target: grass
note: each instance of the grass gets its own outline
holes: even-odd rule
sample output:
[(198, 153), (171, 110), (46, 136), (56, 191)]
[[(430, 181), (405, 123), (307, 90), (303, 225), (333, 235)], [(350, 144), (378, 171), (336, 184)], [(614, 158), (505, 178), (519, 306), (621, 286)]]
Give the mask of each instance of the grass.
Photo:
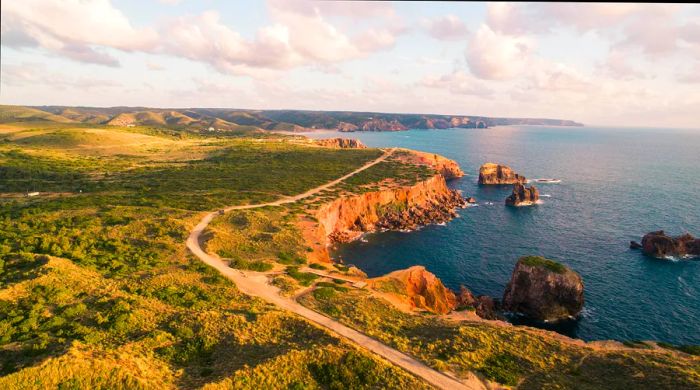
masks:
[(290, 266), (286, 268), (286, 273), (291, 277), (297, 281), (303, 286), (308, 286), (314, 281), (320, 277), (316, 274), (305, 272), (301, 272), (297, 266)]
[[(223, 216), (214, 219), (207, 232), (209, 238), (206, 244), (207, 251), (218, 253), (222, 258), (230, 259), (231, 266), (235, 268), (256, 270), (260, 271), (270, 269), (274, 262), (286, 265), (296, 265), (305, 264), (306, 246), (300, 233), (294, 224), (295, 219), (293, 214), (280, 207), (251, 210), (240, 210), (232, 211)], [(250, 264), (258, 264), (259, 269), (252, 269)], [(260, 267), (259, 264), (268, 264)]]
[(560, 274), (567, 272), (568, 268), (560, 263), (545, 258), (540, 256), (526, 256), (520, 258), (519, 262), (525, 265), (533, 267), (540, 267), (545, 268), (553, 272)]
[(351, 290), (343, 292), (323, 290), (319, 293), (305, 295), (300, 300), (302, 304), (336, 318), (343, 323), (417, 358), (437, 369), (450, 371), (460, 375), (472, 370), (487, 379), (510, 385), (518, 385), (518, 389), (564, 388), (597, 389), (601, 388), (620, 389), (694, 388), (700, 385), (700, 365), (697, 358), (682, 356), (676, 353), (660, 353), (649, 350), (599, 350), (563, 342), (543, 331), (493, 325), (480, 322), (455, 322), (432, 316), (414, 315), (402, 312), (380, 299), (363, 290)]
[[(189, 132), (181, 138), (172, 130), (128, 129), (135, 132), (146, 132), (178, 147), (178, 158), (157, 152), (144, 156), (131, 151), (117, 155), (92, 147), (93, 156), (72, 149), (76, 145), (97, 141), (85, 127), (62, 124), (3, 127), (0, 155), (0, 388), (109, 388), (250, 388), (268, 384), (272, 387), (305, 384), (312, 388), (327, 388), (351, 375), (361, 389), (384, 383), (392, 387), (423, 387), (413, 377), (348, 345), (315, 326), (240, 293), (232, 283), (188, 254), (183, 242), (203, 211), (231, 204), (244, 204), (299, 193), (351, 171), (380, 154), (377, 150), (349, 151), (314, 149), (278, 141), (204, 137)], [(214, 238), (207, 244), (249, 268), (264, 270), (277, 260), (299, 262), (307, 249), (290, 224), (294, 216), (279, 208), (224, 216), (211, 225), (219, 233), (240, 238), (237, 245)], [(41, 131), (43, 136), (25, 144), (15, 141), (16, 131)], [(43, 194), (29, 199), (14, 193), (38, 189)], [(285, 275), (276, 282), (295, 288), (299, 282)], [(53, 148), (44, 148), (45, 140), (62, 140)], [(127, 129), (113, 128), (110, 137)], [(302, 281), (310, 278), (305, 273), (298, 273)]]

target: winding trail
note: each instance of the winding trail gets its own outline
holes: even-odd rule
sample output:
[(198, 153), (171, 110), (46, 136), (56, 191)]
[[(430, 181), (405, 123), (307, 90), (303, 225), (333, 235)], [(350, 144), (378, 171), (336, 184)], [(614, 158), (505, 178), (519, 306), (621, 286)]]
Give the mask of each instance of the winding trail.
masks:
[[(221, 211), (214, 211), (204, 216), (191, 232), (186, 242), (187, 248), (204, 263), (216, 269), (223, 275), (235, 283), (237, 288), (245, 294), (258, 297), (276, 305), (281, 308), (297, 314), (313, 322), (330, 330), (338, 335), (354, 342), (359, 346), (380, 356), (394, 364), (419, 377), (435, 387), (443, 389), (485, 389), (483, 383), (472, 373), (467, 380), (462, 381), (435, 370), (407, 355), (399, 351), (342, 324), (337, 321), (305, 307), (293, 300), (280, 296), (278, 288), (268, 283), (268, 277), (263, 273), (248, 271), (243, 271), (231, 268), (217, 257), (206, 253), (200, 246), (200, 236), (215, 216), (219, 215)], [(251, 209), (292, 203), (320, 192), (339, 183), (348, 178), (383, 161), (393, 153), (395, 149), (388, 149), (383, 155), (342, 177), (298, 195), (267, 203), (236, 206), (232, 206), (222, 209), (226, 211)]]

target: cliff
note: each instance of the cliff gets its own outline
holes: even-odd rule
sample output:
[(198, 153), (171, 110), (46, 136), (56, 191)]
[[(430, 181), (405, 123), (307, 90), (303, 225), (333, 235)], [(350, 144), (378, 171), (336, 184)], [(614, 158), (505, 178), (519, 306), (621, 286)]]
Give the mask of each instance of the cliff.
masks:
[(584, 303), (584, 288), (582, 280), (578, 274), (567, 267), (556, 262), (537, 256), (527, 256), (519, 259), (504, 293), (503, 300), (503, 308), (508, 311), (519, 313), (536, 320), (545, 321), (554, 321), (576, 317), (582, 310)]
[(440, 279), (428, 271), (422, 266), (414, 266), (407, 269), (395, 271), (383, 276), (368, 280), (368, 285), (373, 288), (381, 292), (389, 295), (412, 308), (416, 308), (426, 310), (438, 314), (447, 314), (455, 308), (457, 301), (455, 294), (443, 285)]
[(495, 185), (514, 184), (519, 183), (523, 184), (527, 181), (525, 177), (515, 173), (509, 166), (487, 162), (480, 167), (479, 174), (478, 183), (484, 185)]
[(363, 149), (367, 147), (360, 141), (356, 139), (338, 138), (331, 138), (329, 139), (320, 139), (314, 140), (314, 143), (320, 146), (332, 148), (342, 148), (340, 149), (349, 148), (356, 148)]
[(441, 174), (445, 179), (450, 180), (464, 176), (464, 173), (459, 166), (454, 160), (449, 159), (437, 154), (403, 149), (399, 149), (405, 153), (404, 161), (410, 162), (416, 164), (427, 165), (431, 167)]
[(412, 186), (394, 188), (352, 196), (337, 199), (320, 207), (315, 216), (319, 223), (320, 236), (336, 242), (348, 242), (358, 237), (364, 232), (371, 232), (381, 229), (414, 229), (424, 224), (445, 222), (455, 216), (454, 209), (465, 204), (458, 192), (448, 189), (444, 176), (437, 174)]

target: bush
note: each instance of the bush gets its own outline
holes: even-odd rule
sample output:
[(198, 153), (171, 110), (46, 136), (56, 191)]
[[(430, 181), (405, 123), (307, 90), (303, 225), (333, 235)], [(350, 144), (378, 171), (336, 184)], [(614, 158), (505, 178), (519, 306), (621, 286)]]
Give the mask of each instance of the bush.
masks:
[(539, 256), (527, 256), (525, 257), (521, 257), (519, 261), (524, 264), (529, 266), (536, 267), (543, 267), (553, 272), (561, 274), (565, 273), (567, 271), (567, 267), (559, 263), (549, 259)]
[(327, 269), (324, 265), (317, 263), (311, 263), (309, 266), (310, 268), (318, 270), (327, 270)]
[(521, 370), (520, 364), (515, 356), (507, 353), (499, 353), (501, 354), (492, 355), (484, 361), (483, 366), (478, 370), (481, 372), (489, 379), (496, 381), (499, 383), (510, 386), (517, 386)]
[(295, 253), (287, 252), (280, 252), (277, 254), (278, 262), (283, 264), (290, 265), (304, 264), (307, 261), (302, 257)]
[(286, 271), (288, 275), (298, 281), (301, 285), (305, 286), (309, 286), (313, 281), (320, 277), (315, 274), (303, 272), (300, 272), (298, 267), (291, 266), (287, 267)]

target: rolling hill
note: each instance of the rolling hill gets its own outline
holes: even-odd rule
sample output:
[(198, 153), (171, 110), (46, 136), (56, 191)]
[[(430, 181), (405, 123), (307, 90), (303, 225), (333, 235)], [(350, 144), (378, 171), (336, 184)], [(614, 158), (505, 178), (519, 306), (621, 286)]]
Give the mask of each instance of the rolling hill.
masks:
[(159, 109), (139, 107), (112, 107), (108, 108), (49, 106), (32, 107), (10, 106), (0, 106), (0, 120), (30, 121), (77, 122), (89, 124), (100, 124), (120, 126), (157, 126), (183, 129), (202, 130), (235, 131), (264, 130), (296, 132), (317, 129), (330, 129), (348, 132), (361, 131), (399, 131), (411, 129), (484, 128), (502, 125), (540, 125), (563, 126), (582, 126), (582, 124), (569, 120), (537, 118), (500, 118), (480, 116), (384, 113), (368, 112), (284, 110), (254, 110), (209, 108)]

